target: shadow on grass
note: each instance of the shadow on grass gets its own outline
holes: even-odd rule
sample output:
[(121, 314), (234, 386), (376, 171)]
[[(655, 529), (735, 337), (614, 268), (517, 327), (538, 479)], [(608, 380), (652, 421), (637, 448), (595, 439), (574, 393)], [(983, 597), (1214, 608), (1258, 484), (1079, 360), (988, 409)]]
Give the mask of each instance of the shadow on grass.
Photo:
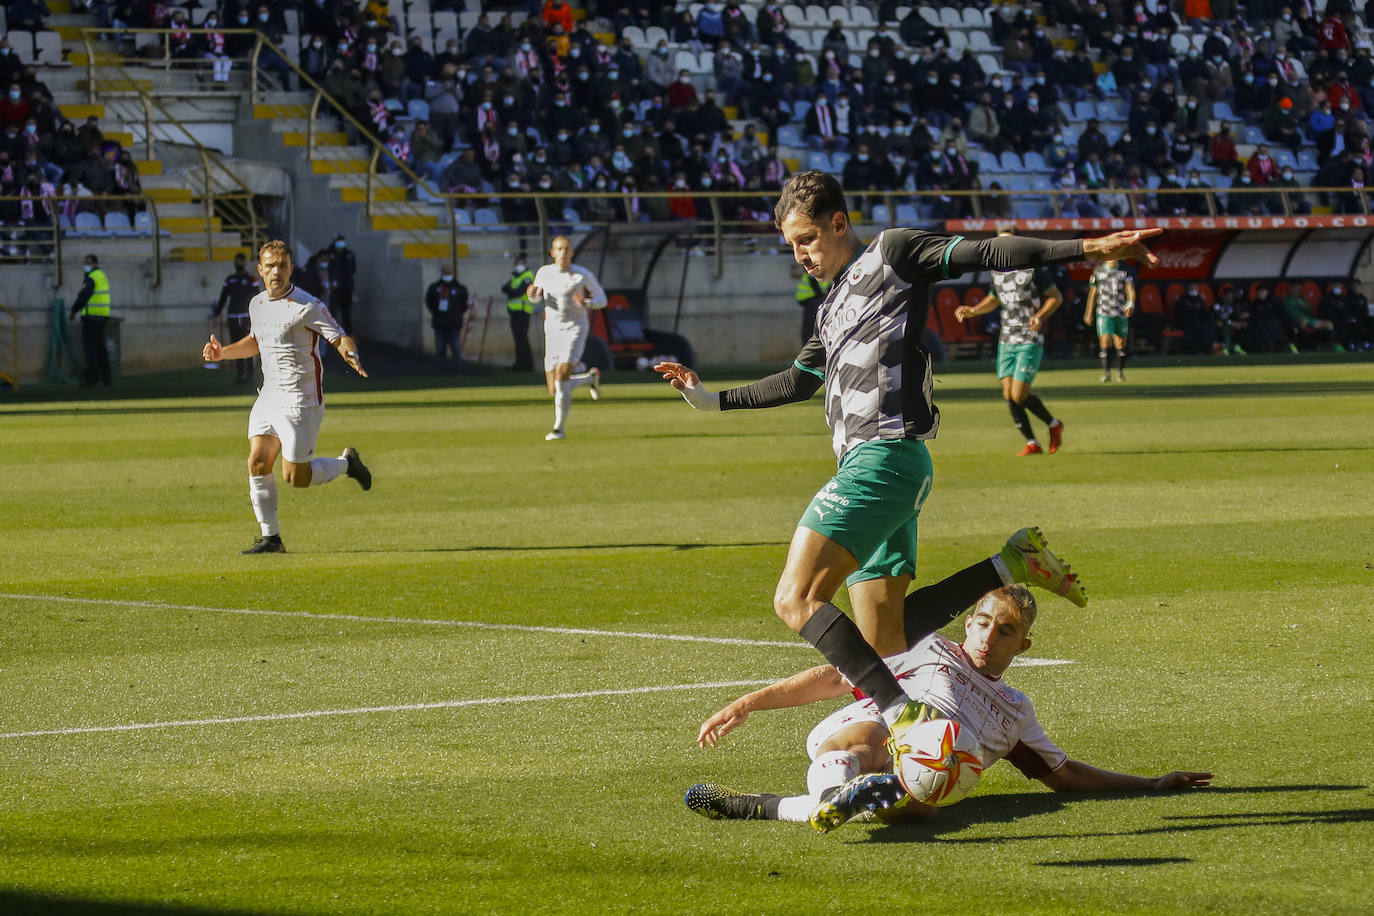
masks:
[[(1069, 795), (1050, 793), (1028, 793), (1024, 794), (976, 796), (949, 808), (933, 819), (920, 823), (886, 825), (871, 832), (865, 841), (872, 843), (900, 843), (938, 840), (949, 843), (977, 845), (1026, 841), (1141, 836), (1186, 831), (1323, 824), (1358, 823), (1374, 821), (1374, 807), (1336, 808), (1337, 809), (1164, 815), (1162, 820), (1176, 822), (1161, 826), (1119, 831), (1058, 832), (970, 837), (945, 836), (978, 825), (1011, 823), (1027, 817), (1055, 812), (1079, 800), (1125, 800), (1142, 798), (1138, 793), (1088, 793)], [(1366, 785), (1295, 784), (1291, 785), (1213, 787), (1178, 791), (1175, 795), (1251, 795), (1266, 793), (1365, 791)]]
[(1035, 862), (1035, 865), (1045, 867), (1076, 867), (1089, 868), (1112, 867), (1132, 867), (1187, 863), (1194, 860), (1184, 857), (1141, 857), (1137, 858), (1109, 858)]
[(93, 916), (261, 916), (254, 911), (232, 909), (216, 909), (156, 904), (142, 904), (95, 900), (68, 896), (56, 896), (0, 889), (0, 912), (10, 916)]
[(372, 548), (366, 547), (305, 551), (292, 551), (298, 554), (324, 555), (329, 554), (360, 554), (383, 553), (405, 554), (491, 552), (571, 552), (601, 550), (644, 549), (669, 549), (683, 551), (698, 549), (726, 548), (775, 547), (788, 545), (786, 540), (759, 542), (699, 543), (688, 544), (663, 542), (544, 545), (513, 545), (495, 546), (475, 545), (451, 547), (416, 547)]

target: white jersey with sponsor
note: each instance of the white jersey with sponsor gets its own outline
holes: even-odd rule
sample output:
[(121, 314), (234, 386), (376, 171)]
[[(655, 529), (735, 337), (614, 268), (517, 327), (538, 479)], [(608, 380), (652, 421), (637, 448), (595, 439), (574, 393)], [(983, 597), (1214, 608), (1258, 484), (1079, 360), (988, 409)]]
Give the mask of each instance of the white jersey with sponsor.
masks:
[(263, 383), (258, 396), (280, 406), (313, 407), (323, 403), (322, 368), (317, 346), (321, 337), (332, 344), (344, 336), (344, 331), (320, 299), (293, 285), (280, 297), (274, 299), (264, 290), (253, 297), (249, 304), (251, 333), (257, 342), (262, 363)]
[[(578, 265), (572, 263), (567, 271), (560, 270), (555, 264), (547, 264), (540, 267), (535, 276), (532, 285), (543, 291), (543, 304), (547, 310), (545, 318), (546, 327), (556, 323), (567, 326), (586, 327), (588, 323), (588, 305), (593, 308), (603, 308), (607, 303), (607, 296), (593, 273)], [(585, 305), (578, 305), (573, 295), (583, 291)], [(588, 298), (584, 290), (591, 292)]]
[(1005, 757), (1030, 776), (1040, 775), (1034, 758), (1039, 758), (1047, 772), (1061, 765), (1068, 756), (1045, 735), (1029, 698), (999, 678), (991, 678), (979, 672), (961, 646), (937, 633), (932, 633), (905, 652), (885, 660), (905, 692), (912, 698), (941, 710), (975, 732), (984, 750), (985, 766)]

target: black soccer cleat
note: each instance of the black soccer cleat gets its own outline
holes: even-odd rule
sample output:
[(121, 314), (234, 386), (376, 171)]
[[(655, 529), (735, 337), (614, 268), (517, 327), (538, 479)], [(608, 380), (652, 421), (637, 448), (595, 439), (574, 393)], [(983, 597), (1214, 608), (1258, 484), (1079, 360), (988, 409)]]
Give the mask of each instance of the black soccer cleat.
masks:
[(281, 553), (287, 552), (279, 535), (274, 534), (257, 538), (252, 546), (240, 552), (242, 554)]
[(815, 807), (810, 817), (811, 826), (818, 831), (827, 833), (863, 815), (870, 815), (878, 810), (892, 807), (902, 802), (908, 797), (897, 776), (890, 773), (870, 773), (857, 776), (845, 783)]
[(765, 812), (765, 803), (779, 796), (767, 794), (745, 794), (717, 784), (703, 783), (692, 786), (686, 793), (684, 801), (691, 810), (709, 819), (772, 819)]
[(372, 483), (372, 476), (370, 471), (362, 461), (356, 450), (351, 447), (347, 447), (341, 456), (347, 461), (346, 475), (350, 478), (355, 479), (364, 491), (370, 490)]

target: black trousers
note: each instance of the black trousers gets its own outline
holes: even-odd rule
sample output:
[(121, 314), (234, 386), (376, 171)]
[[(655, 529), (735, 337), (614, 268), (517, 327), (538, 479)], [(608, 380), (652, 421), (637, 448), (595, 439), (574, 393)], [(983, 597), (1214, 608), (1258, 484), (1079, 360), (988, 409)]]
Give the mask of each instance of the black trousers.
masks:
[(534, 367), (532, 351), (528, 338), (528, 334), (531, 317), (530, 313), (520, 310), (508, 310), (509, 322), (514, 343), (515, 357), (512, 369), (519, 371), (533, 371)]
[(83, 315), (81, 321), (82, 340), (85, 363), (85, 383), (92, 386), (99, 383), (107, 386), (111, 384), (111, 371), (106, 340), (107, 317), (101, 316), (93, 316)]
[[(239, 340), (251, 332), (251, 321), (248, 315), (241, 316), (227, 315), (227, 322), (229, 343)], [(235, 380), (238, 384), (250, 381), (254, 363), (254, 359), (250, 358), (235, 360), (236, 375)]]

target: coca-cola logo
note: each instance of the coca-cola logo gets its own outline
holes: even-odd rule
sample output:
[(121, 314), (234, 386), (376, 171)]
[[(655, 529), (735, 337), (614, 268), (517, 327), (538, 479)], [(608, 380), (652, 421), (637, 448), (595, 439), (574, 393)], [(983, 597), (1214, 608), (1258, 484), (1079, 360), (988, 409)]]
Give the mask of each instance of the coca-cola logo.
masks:
[(1161, 262), (1160, 267), (1167, 269), (1194, 269), (1205, 265), (1212, 250), (1207, 247), (1199, 246), (1184, 248), (1159, 248), (1154, 252)]

